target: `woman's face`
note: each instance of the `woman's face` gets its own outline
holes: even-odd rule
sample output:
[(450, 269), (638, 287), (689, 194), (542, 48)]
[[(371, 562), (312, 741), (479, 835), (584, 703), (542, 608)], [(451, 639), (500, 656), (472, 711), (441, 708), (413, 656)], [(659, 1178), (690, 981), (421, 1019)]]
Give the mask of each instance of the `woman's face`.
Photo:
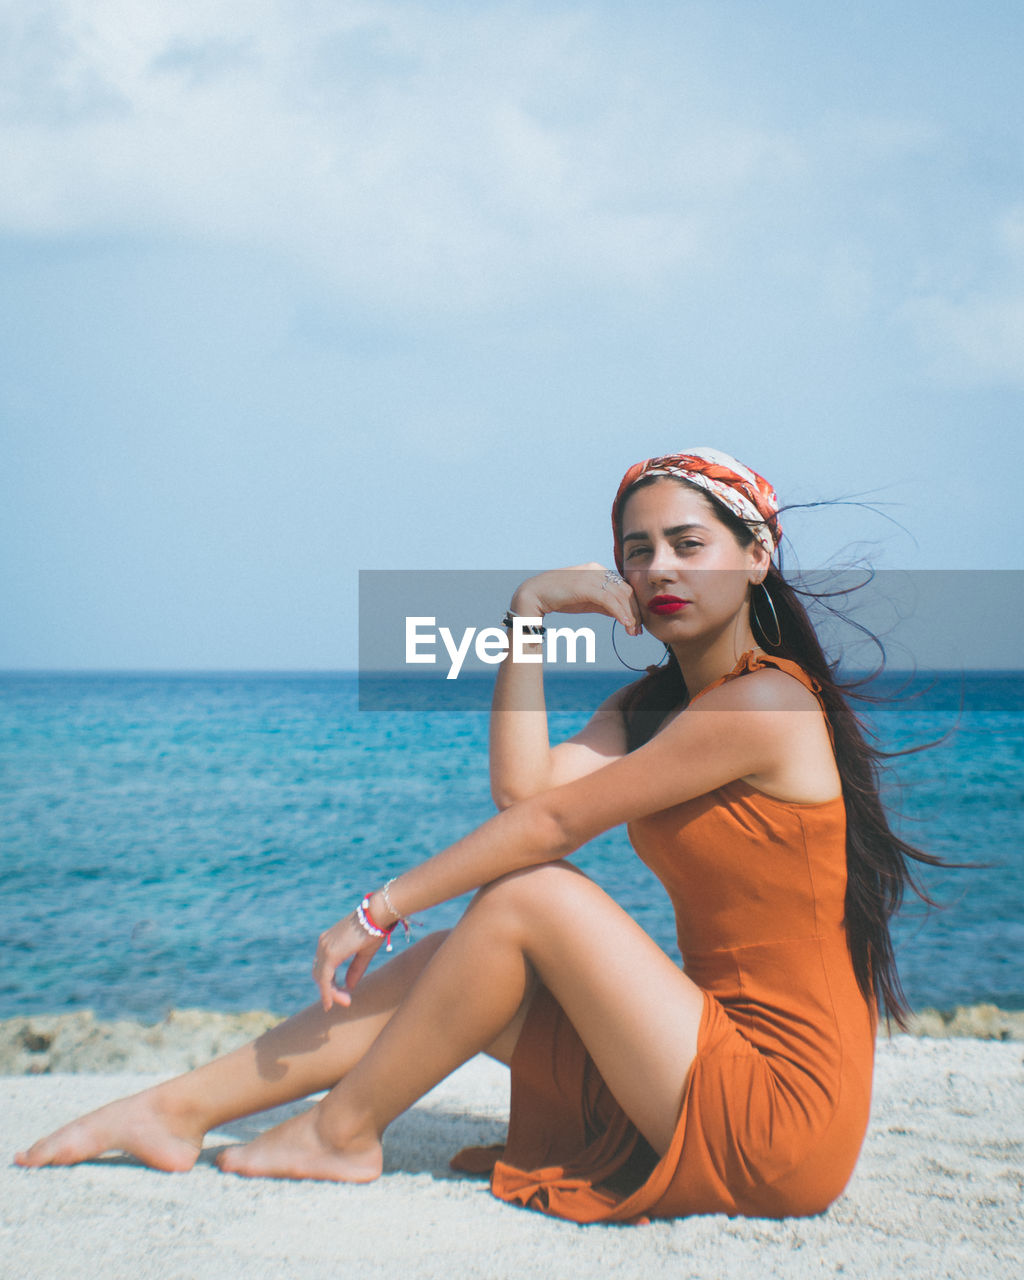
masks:
[(749, 632), (748, 596), (749, 584), (763, 580), (770, 557), (757, 541), (743, 548), (730, 529), (719, 520), (711, 503), (698, 491), (666, 476), (636, 490), (626, 501), (622, 517), (622, 552), (625, 575), (638, 600), (645, 629), (665, 644), (710, 639), (739, 625), (743, 642)]

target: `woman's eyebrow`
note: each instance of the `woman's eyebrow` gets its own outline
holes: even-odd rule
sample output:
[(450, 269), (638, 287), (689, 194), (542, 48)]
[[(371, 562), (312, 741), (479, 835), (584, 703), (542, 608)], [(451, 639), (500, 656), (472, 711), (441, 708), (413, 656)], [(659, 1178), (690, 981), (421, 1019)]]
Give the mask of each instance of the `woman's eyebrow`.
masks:
[[(708, 527), (696, 522), (691, 522), (663, 529), (664, 536), (669, 537), (694, 530), (706, 532)], [(632, 540), (645, 540), (650, 536), (643, 532), (631, 532), (623, 535), (622, 540), (623, 544)]]

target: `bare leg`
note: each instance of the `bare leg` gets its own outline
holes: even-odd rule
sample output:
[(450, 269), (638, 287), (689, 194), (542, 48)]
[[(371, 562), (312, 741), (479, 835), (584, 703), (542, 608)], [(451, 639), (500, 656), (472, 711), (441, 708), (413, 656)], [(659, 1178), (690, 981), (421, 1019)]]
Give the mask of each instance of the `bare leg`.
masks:
[(550, 988), (572, 1021), (616, 1097), (658, 1153), (668, 1149), (689, 1067), (695, 1053), (704, 995), (656, 945), (603, 891), (567, 864), (550, 864), (508, 876), (485, 889), (450, 935), (373, 1046), (322, 1102), (307, 1112), (269, 1130), (253, 1142), (221, 1153), (223, 1169), (245, 1175), (368, 1181), (381, 1172), (380, 1137), (387, 1125), (438, 1081), (490, 1043), (521, 1009), (537, 977)]
[(334, 1085), (366, 1052), (444, 940), (443, 932), (425, 938), (366, 976), (354, 991), (352, 1006), (325, 1013), (318, 1003), (277, 1026), (252, 1043), (199, 1068), (136, 1095), (108, 1105), (54, 1132), (14, 1158), (16, 1163), (27, 1166), (73, 1164), (112, 1150), (124, 1150), (152, 1167), (168, 1171), (183, 1171), (195, 1164), (205, 1132), (233, 1119), (309, 1095)]

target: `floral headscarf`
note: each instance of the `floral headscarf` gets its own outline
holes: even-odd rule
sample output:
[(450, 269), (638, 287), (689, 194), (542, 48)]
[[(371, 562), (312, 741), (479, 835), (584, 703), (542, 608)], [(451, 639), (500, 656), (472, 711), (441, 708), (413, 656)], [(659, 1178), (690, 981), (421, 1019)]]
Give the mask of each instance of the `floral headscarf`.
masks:
[(777, 516), (779, 504), (775, 492), (764, 478), (726, 453), (707, 447), (699, 447), (684, 452), (652, 458), (631, 466), (620, 483), (612, 509), (612, 517), (616, 564), (619, 572), (623, 571), (622, 549), (619, 540), (619, 527), (622, 507), (628, 490), (639, 479), (649, 476), (669, 476), (685, 480), (716, 498), (749, 527), (751, 532), (771, 556), (774, 552), (781, 536), (781, 528)]

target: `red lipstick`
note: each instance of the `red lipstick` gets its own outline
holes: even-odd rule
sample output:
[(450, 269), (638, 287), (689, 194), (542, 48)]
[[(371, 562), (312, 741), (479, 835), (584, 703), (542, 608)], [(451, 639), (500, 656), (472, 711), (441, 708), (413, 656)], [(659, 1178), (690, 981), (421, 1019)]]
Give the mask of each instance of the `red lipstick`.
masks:
[(662, 615), (674, 614), (684, 608), (689, 602), (678, 597), (667, 595), (659, 595), (652, 598), (648, 603), (648, 608), (651, 612)]

